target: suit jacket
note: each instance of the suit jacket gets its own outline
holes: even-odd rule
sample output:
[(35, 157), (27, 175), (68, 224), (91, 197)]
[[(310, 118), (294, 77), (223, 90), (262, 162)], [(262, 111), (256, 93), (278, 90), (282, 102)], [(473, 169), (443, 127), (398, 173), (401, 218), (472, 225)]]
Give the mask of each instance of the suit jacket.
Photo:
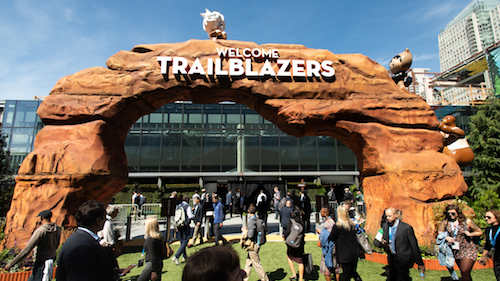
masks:
[(195, 223), (202, 222), (203, 217), (204, 213), (204, 209), (203, 204), (200, 203), (196, 206), (198, 206), (198, 208), (197, 210), (195, 205), (194, 221)]
[[(419, 265), (424, 265), (414, 232), (413, 228), (409, 225), (399, 220), (399, 224), (396, 232), (395, 239), (395, 252), (396, 250), (395, 259), (397, 260), (398, 264), (405, 268), (411, 268), (415, 262)], [(388, 222), (385, 222), (383, 226), (383, 239), (389, 243), (389, 227)], [(388, 257), (389, 263), (392, 254), (388, 246), (387, 246), (386, 250), (388, 253)]]
[(290, 219), (293, 208), (285, 206), (285, 207), (282, 208), (280, 212), (281, 226), (285, 229), (287, 229), (289, 219)]
[(332, 230), (328, 239), (334, 242), (336, 246), (336, 255), (338, 263), (350, 263), (356, 261), (358, 257), (360, 252), (359, 245), (356, 238), (356, 231), (354, 227), (350, 230), (346, 230), (342, 228), (338, 228), (335, 224), (332, 229)]
[(108, 257), (104, 250), (94, 238), (88, 233), (78, 228), (67, 240), (62, 247), (59, 254), (57, 271), (56, 276), (56, 281), (113, 281), (113, 264)]

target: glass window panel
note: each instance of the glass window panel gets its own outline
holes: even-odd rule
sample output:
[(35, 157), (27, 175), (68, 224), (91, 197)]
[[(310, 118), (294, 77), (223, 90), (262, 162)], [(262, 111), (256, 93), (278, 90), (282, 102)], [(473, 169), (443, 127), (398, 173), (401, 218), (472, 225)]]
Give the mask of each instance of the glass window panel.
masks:
[(222, 143), (222, 171), (237, 171), (237, 154), (238, 134), (238, 130), (223, 130), (221, 139)]
[(279, 171), (280, 150), (279, 147), (279, 130), (261, 130), (261, 143), (262, 149), (261, 153), (262, 157), (262, 171)]
[(317, 171), (318, 169), (317, 144), (316, 139), (317, 141), (317, 136), (308, 136), (299, 138), (300, 146), (300, 159), (301, 171)]
[(334, 138), (325, 136), (319, 136), (318, 139), (319, 161), (320, 165), (320, 171), (336, 171), (337, 169), (336, 141)]
[(202, 130), (183, 130), (182, 143), (182, 171), (200, 171), (201, 157), (201, 140)]
[(127, 158), (128, 168), (130, 172), (135, 172), (139, 171), (140, 163), (140, 149), (141, 131), (137, 129), (131, 129), (128, 133), (125, 142), (124, 146)]
[(247, 114), (249, 113), (245, 114), (245, 124), (260, 124), (261, 117), (260, 115), (256, 113), (252, 114)]
[(202, 171), (215, 171), (219, 172), (221, 169), (221, 149), (220, 145), (221, 141), (221, 130), (205, 130), (203, 136), (203, 144), (202, 167)]
[(140, 171), (159, 171), (160, 159), (161, 132), (162, 130), (143, 130), (142, 135), (141, 145), (140, 166)]
[(188, 123), (193, 124), (202, 124), (202, 114), (200, 113), (198, 114), (189, 114), (188, 117)]
[(284, 133), (280, 133), (280, 138), (281, 162), (281, 171), (298, 171), (299, 158), (298, 143), (298, 138), (288, 135)]
[(38, 105), (38, 101), (17, 101), (16, 107), (16, 111), (14, 121), (14, 126), (17, 127), (34, 127), (35, 122), (36, 118), (36, 112)]
[(3, 116), (3, 127), (11, 127), (13, 123), (15, 110), (16, 106), (16, 101), (12, 101), (8, 100), (10, 101), (6, 101), (6, 103)]
[(349, 148), (339, 141), (337, 141), (338, 156), (339, 166), (339, 171), (354, 171), (357, 169), (356, 166), (356, 159), (354, 154), (350, 148)]
[(180, 167), (180, 154), (181, 134), (181, 130), (163, 130), (162, 142), (161, 163), (161, 171), (179, 171)]
[(12, 131), (9, 150), (13, 153), (28, 153), (31, 151), (34, 137), (34, 128), (14, 128)]
[(161, 112), (159, 113), (155, 113), (157, 112), (150, 114), (150, 123), (162, 123), (163, 114)]
[(169, 123), (181, 124), (182, 122), (182, 113), (173, 113), (169, 114)]
[(251, 171), (256, 172), (260, 172), (260, 155), (261, 157), (260, 148), (260, 142), (259, 138), (260, 130), (244, 130), (244, 148), (243, 152), (244, 152), (243, 156), (245, 168), (244, 172), (249, 172)]
[(241, 123), (240, 116), (240, 114), (226, 114), (226, 123), (233, 124), (237, 124)]
[(221, 115), (222, 114), (208, 114), (207, 116), (208, 118), (207, 123), (212, 124), (220, 124), (222, 120)]

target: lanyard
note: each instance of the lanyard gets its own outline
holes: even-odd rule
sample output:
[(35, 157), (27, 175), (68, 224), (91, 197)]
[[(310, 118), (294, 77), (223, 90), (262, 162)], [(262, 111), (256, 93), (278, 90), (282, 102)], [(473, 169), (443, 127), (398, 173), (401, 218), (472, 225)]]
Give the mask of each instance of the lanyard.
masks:
[(454, 237), (456, 237), (458, 232), (458, 224), (456, 227), (453, 221), (451, 224), (451, 227), (450, 227), (453, 233)]
[(500, 232), (500, 226), (497, 230), (497, 231), (493, 240), (492, 235), (493, 229), (490, 230), (490, 233), (489, 238), (493, 248), (495, 248), (496, 244), (497, 238)]

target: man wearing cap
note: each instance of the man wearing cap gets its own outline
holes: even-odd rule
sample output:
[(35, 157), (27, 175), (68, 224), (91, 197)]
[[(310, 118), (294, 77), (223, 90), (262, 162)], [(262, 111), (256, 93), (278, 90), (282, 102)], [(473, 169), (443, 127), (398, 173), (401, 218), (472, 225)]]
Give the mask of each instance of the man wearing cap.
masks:
[(36, 245), (36, 257), (32, 275), (29, 280), (51, 280), (53, 272), (53, 265), (56, 258), (56, 250), (59, 245), (61, 232), (61, 228), (55, 223), (51, 223), (52, 212), (49, 210), (44, 210), (37, 215), (41, 219), (36, 223), (42, 225), (34, 231), (27, 245), (13, 260), (4, 267), (8, 272), (12, 266), (13, 266), (26, 257)]

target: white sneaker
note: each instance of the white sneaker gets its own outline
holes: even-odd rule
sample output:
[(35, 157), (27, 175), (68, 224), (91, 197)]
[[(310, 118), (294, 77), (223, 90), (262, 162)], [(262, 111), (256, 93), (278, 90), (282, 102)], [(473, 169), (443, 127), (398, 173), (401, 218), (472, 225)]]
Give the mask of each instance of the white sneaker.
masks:
[(179, 261), (175, 256), (175, 254), (172, 259), (173, 262), (177, 265), (179, 265)]
[(181, 261), (182, 263), (186, 262), (186, 260), (188, 257), (185, 258), (184, 256), (181, 257)]

